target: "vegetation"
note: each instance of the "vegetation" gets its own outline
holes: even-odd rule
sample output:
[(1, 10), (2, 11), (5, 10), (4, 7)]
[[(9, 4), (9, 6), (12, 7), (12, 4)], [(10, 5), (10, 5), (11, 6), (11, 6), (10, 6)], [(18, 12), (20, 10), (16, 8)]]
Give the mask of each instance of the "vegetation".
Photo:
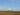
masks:
[(20, 12), (18, 11), (19, 12), (13, 11), (0, 11), (0, 15), (20, 15)]

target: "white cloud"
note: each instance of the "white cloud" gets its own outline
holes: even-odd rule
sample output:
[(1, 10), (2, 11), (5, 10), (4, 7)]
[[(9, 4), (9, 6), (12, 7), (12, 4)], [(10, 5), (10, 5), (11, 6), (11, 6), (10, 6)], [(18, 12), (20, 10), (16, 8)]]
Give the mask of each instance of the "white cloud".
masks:
[(11, 10), (11, 8), (8, 8), (8, 10)]
[(0, 9), (1, 9), (1, 8), (0, 7)]

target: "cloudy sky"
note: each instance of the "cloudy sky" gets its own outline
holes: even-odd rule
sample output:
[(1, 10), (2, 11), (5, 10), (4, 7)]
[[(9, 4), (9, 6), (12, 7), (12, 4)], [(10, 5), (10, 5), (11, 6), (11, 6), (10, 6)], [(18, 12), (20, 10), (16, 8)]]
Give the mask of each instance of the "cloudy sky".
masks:
[(19, 9), (20, 11), (20, 0), (0, 0), (0, 9), (4, 9), (13, 10), (11, 9), (15, 10)]

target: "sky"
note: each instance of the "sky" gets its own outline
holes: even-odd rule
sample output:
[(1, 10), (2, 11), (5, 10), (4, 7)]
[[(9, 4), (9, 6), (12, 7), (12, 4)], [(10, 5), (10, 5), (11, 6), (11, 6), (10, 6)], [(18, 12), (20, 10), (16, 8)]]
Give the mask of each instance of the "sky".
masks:
[(13, 10), (11, 9), (15, 10), (18, 10), (18, 8), (20, 12), (20, 0), (0, 0), (0, 10), (5, 9), (5, 10), (9, 9), (7, 10)]

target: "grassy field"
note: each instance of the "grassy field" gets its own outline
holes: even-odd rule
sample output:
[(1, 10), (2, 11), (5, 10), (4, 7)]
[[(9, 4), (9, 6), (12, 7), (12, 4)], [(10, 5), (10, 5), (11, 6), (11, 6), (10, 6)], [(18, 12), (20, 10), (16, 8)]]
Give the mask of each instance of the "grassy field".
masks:
[(20, 13), (16, 13), (8, 12), (0, 12), (0, 15), (20, 15)]

